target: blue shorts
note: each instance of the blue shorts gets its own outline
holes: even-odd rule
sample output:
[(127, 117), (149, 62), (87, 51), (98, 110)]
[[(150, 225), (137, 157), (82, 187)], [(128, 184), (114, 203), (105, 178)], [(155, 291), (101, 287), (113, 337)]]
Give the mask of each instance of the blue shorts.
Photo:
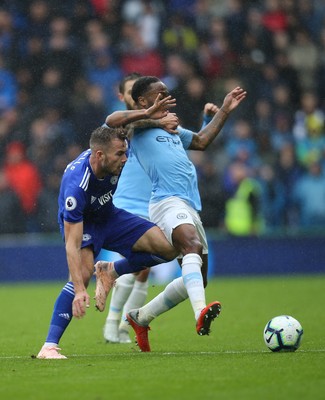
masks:
[(115, 207), (114, 210), (107, 221), (103, 223), (96, 223), (84, 221), (83, 234), (83, 238), (81, 248), (90, 246), (93, 247), (94, 254), (94, 258), (96, 258), (102, 248), (108, 250), (116, 252), (128, 259), (132, 252), (132, 247), (143, 234), (156, 225), (152, 222), (121, 209)]

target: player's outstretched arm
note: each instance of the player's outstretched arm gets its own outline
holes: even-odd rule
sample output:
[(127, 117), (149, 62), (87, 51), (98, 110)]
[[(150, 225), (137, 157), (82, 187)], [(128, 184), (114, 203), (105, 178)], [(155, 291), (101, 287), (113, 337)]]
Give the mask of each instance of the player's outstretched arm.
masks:
[(115, 127), (124, 126), (136, 121), (143, 119), (159, 119), (165, 117), (168, 113), (168, 109), (176, 105), (176, 100), (170, 96), (162, 98), (161, 94), (158, 94), (157, 98), (152, 106), (146, 109), (132, 110), (116, 111), (106, 117), (105, 123), (111, 127)]
[(226, 121), (231, 112), (245, 99), (247, 93), (243, 88), (237, 87), (226, 95), (222, 106), (213, 117), (211, 121), (197, 134), (193, 135), (192, 143), (188, 149), (195, 150), (205, 150), (209, 145), (217, 136), (220, 132)]
[(178, 116), (174, 113), (168, 113), (165, 117), (158, 119), (142, 119), (138, 121), (136, 121), (131, 125), (133, 129), (139, 129), (158, 128), (162, 129), (172, 134), (178, 134), (177, 127), (179, 123)]

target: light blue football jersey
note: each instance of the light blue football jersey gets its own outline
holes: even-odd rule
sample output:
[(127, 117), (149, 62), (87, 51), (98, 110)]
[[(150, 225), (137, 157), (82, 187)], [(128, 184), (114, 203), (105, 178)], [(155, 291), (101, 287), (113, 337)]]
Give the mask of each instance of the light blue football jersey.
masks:
[(150, 200), (152, 188), (151, 180), (139, 163), (131, 148), (128, 155), (128, 159), (123, 169), (119, 179), (119, 183), (116, 191), (113, 197), (113, 202), (115, 206), (147, 219), (149, 218), (148, 211), (149, 200)]
[(156, 202), (172, 196), (178, 197), (188, 202), (197, 211), (201, 211), (201, 202), (198, 187), (197, 176), (194, 164), (190, 160), (186, 152), (190, 145), (193, 137), (193, 132), (180, 127), (178, 127), (179, 135), (173, 135), (162, 129), (157, 128), (136, 130), (131, 141), (131, 150), (136, 156), (139, 162), (144, 170), (150, 178), (152, 186), (151, 202)]

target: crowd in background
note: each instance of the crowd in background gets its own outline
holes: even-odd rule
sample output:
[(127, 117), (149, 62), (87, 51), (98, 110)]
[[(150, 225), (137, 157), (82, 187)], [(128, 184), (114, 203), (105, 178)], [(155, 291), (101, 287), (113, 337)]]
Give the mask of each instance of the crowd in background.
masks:
[(161, 78), (177, 101), (176, 112), (183, 127), (200, 131), (204, 103), (213, 102), (220, 106), (226, 93), (239, 85), (247, 90), (248, 97), (231, 116), (220, 135), (206, 152), (189, 153), (197, 168), (203, 205), (202, 218), (205, 226), (240, 235), (261, 234), (271, 232), (323, 228), (325, 224), (325, 9), (321, 0), (32, 0), (0, 0), (0, 233), (57, 232), (57, 197), (61, 176), (66, 165), (87, 147), (90, 132), (104, 122), (106, 115), (122, 107), (117, 97), (118, 83), (127, 74), (136, 71), (144, 75), (154, 75)]

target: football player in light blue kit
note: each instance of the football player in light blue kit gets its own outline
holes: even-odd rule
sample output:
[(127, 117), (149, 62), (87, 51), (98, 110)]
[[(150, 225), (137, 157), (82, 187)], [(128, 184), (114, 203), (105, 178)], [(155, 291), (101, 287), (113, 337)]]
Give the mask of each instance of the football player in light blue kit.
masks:
[[(53, 312), (47, 339), (37, 357), (41, 359), (62, 359), (67, 358), (59, 352), (58, 344), (73, 316), (77, 318), (83, 317), (91, 301), (86, 289), (93, 274), (94, 268), (94, 261), (102, 248), (121, 253), (125, 258), (114, 263), (107, 263), (103, 267), (100, 262), (96, 264), (96, 307), (102, 312), (104, 308), (107, 295), (107, 288), (110, 289), (118, 276), (141, 270), (143, 264), (148, 267), (174, 259), (176, 255), (175, 249), (170, 245), (161, 231), (157, 226), (146, 220), (114, 206), (112, 200), (120, 174), (127, 160), (128, 145), (125, 130), (106, 127), (101, 127), (92, 132), (90, 140), (90, 149), (84, 152), (75, 160), (68, 165), (63, 175), (60, 190), (58, 219), (62, 235), (64, 239), (70, 276), (70, 280), (64, 287), (56, 301)], [(164, 106), (167, 102), (157, 102), (153, 109), (158, 110), (159, 104)], [(145, 109), (145, 115), (149, 115), (149, 111)]]
[[(130, 343), (129, 331), (130, 326), (126, 319), (126, 313), (133, 308), (138, 308), (144, 305), (147, 296), (148, 288), (148, 280), (149, 270), (147, 268), (136, 274), (126, 274), (121, 276), (117, 279), (113, 289), (108, 312), (103, 332), (105, 340), (110, 343)], [(150, 180), (138, 162), (131, 150), (128, 155), (128, 160), (124, 167), (119, 180), (119, 184), (113, 198), (113, 202), (116, 206), (148, 220), (149, 220), (149, 212), (148, 208), (151, 195), (151, 189), (152, 185)], [(122, 80), (119, 86), (119, 98), (126, 106), (128, 110), (134, 109), (135, 105), (130, 94), (134, 83), (141, 75), (137, 73), (131, 73)], [(148, 127), (160, 127), (165, 129), (172, 133), (177, 133), (174, 129), (178, 124), (178, 120), (175, 114), (170, 113), (162, 119), (136, 121), (137, 126)], [(132, 135), (134, 127), (131, 123), (127, 128), (128, 130), (128, 135)], [(99, 257), (107, 258), (104, 250)], [(174, 262), (176, 267), (178, 262)]]
[[(160, 129), (147, 129), (136, 131), (131, 141), (131, 148), (143, 168), (150, 177), (152, 184), (152, 193), (149, 209), (150, 219), (156, 223), (163, 231), (168, 239), (179, 252), (182, 259), (182, 279), (176, 279), (169, 284), (162, 293), (142, 308), (129, 312), (126, 317), (135, 331), (138, 344), (142, 351), (150, 351), (148, 336), (149, 324), (154, 318), (189, 297), (195, 315), (197, 332), (200, 336), (209, 334), (211, 322), (220, 312), (221, 306), (218, 300), (206, 305), (204, 288), (207, 283), (207, 259), (208, 247), (205, 233), (198, 213), (202, 209), (199, 195), (195, 168), (186, 153), (186, 149), (204, 150), (215, 138), (221, 130), (230, 112), (234, 110), (246, 96), (246, 92), (238, 86), (225, 97), (223, 104), (207, 126), (197, 134), (188, 131), (181, 132), (179, 136), (171, 135)], [(168, 97), (168, 91), (165, 85), (156, 77), (142, 77), (137, 80), (132, 89), (132, 97), (140, 109), (151, 104), (157, 96)], [(123, 125), (120, 120), (126, 120), (124, 114), (119, 121), (116, 117), (115, 125)], [(114, 126), (112, 120), (109, 125)]]
[[(149, 270), (147, 268), (136, 274), (126, 274), (121, 276), (117, 279), (113, 289), (108, 312), (103, 332), (105, 340), (111, 343), (130, 343), (129, 332), (130, 325), (125, 321), (126, 314), (130, 309), (141, 307), (145, 302), (147, 295)], [(148, 220), (149, 216), (148, 206), (151, 193), (151, 182), (134, 156), (131, 151), (128, 156), (128, 160), (124, 168), (119, 181), (118, 189), (114, 195), (113, 202), (117, 207), (122, 208)]]
[[(104, 337), (108, 343), (130, 343), (129, 330), (130, 326), (126, 319), (126, 313), (132, 309), (139, 308), (144, 305), (148, 289), (148, 281), (149, 269), (145, 269), (137, 274), (126, 274), (118, 278), (112, 292), (109, 309), (104, 328)], [(120, 208), (124, 209), (144, 218), (149, 219), (149, 203), (151, 195), (152, 184), (148, 176), (144, 171), (131, 150), (127, 162), (120, 177), (118, 187), (113, 199), (114, 204)], [(174, 114), (170, 113), (160, 120), (140, 121), (130, 125), (130, 134), (133, 135), (133, 129), (141, 123), (141, 128), (157, 127), (162, 128), (173, 134), (184, 131), (184, 127), (178, 126), (178, 120)], [(135, 104), (131, 96), (132, 87), (134, 83), (141, 75), (134, 73), (125, 77), (121, 82), (119, 88), (119, 99), (124, 102), (128, 110), (135, 109)], [(218, 107), (211, 103), (207, 103), (204, 108), (202, 129), (211, 120), (213, 115), (217, 112)], [(175, 261), (170, 263), (170, 267), (177, 267), (178, 263)], [(105, 257), (103, 251), (101, 256)], [(177, 131), (173, 128), (177, 127)]]

